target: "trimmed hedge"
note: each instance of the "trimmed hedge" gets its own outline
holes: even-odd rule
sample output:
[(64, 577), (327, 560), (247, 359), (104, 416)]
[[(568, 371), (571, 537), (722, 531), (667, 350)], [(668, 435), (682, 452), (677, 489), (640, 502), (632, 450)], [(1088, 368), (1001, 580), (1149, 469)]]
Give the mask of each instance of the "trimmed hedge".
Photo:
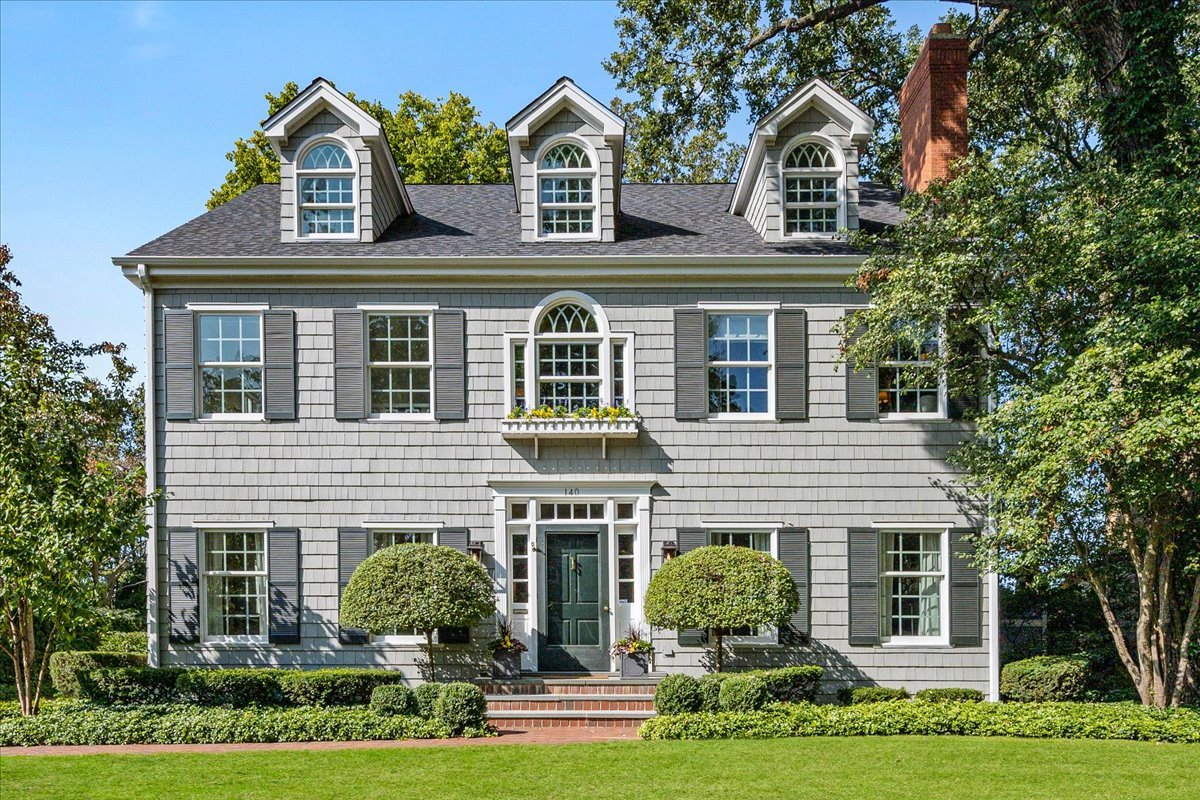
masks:
[(364, 669), (334, 668), (314, 670), (284, 670), (279, 673), (279, 681), (285, 704), (301, 706), (309, 705), (322, 706), (363, 705), (370, 703), (375, 689), (380, 686), (402, 684), (405, 679), (400, 672), (377, 669)]
[(914, 701), (939, 703), (944, 702), (983, 702), (985, 698), (983, 692), (974, 689), (960, 688), (932, 688), (919, 690), (914, 696)]
[(780, 738), (812, 736), (918, 735), (1001, 736), (1033, 738), (1113, 739), (1200, 743), (1200, 711), (1192, 709), (1157, 710), (1131, 704), (1040, 703), (1036, 704), (954, 703), (902, 703), (891, 702), (843, 706), (801, 704), (778, 706), (766, 711), (707, 713), (661, 716), (646, 721), (638, 731), (642, 739)]
[(268, 706), (278, 706), (283, 704), (283, 695), (277, 670), (240, 668), (222, 669), (199, 668), (184, 670), (177, 678), (176, 689), (180, 701), (205, 706), (226, 706), (241, 707), (249, 705)]
[(909, 701), (910, 695), (906, 689), (880, 686), (871, 686), (867, 687), (842, 687), (837, 694), (838, 701), (843, 705), (851, 705), (901, 700)]
[[(449, 737), (453, 733), (445, 723), (411, 716), (384, 716), (366, 708), (333, 707), (329, 708), (310, 707), (281, 709), (252, 707), (239, 709), (175, 705), (104, 708), (78, 703), (64, 703), (47, 707), (35, 717), (0, 716), (0, 746), (66, 745), (282, 742), (378, 740)], [(464, 736), (488, 735), (487, 729), (476, 727), (461, 731)]]
[(178, 701), (177, 680), (187, 670), (180, 668), (160, 668), (134, 667), (134, 668), (100, 669), (87, 673), (83, 683), (82, 697), (100, 705), (139, 705), (172, 703)]
[(115, 653), (96, 651), (60, 651), (51, 654), (49, 667), (51, 679), (57, 693), (64, 697), (80, 697), (84, 689), (84, 679), (87, 673), (97, 669), (146, 666), (146, 654)]
[(1087, 656), (1038, 656), (1005, 664), (1002, 670), (1000, 687), (1002, 699), (1018, 702), (1075, 701), (1085, 700), (1089, 679), (1089, 662)]
[[(758, 699), (758, 709), (772, 702), (795, 703), (815, 700), (823, 671), (822, 666), (800, 666), (726, 673), (711, 673), (699, 678), (683, 674), (672, 674), (665, 677), (656, 688), (655, 705), (658, 714), (665, 715), (721, 710), (723, 706), (721, 698), (723, 684), (731, 680), (742, 680), (752, 677), (758, 679), (763, 689), (762, 695), (750, 689), (748, 693)], [(745, 693), (746, 689), (733, 690)]]
[(124, 653), (144, 655), (148, 652), (148, 635), (142, 631), (110, 631), (101, 635), (98, 649), (105, 652)]
[(754, 711), (759, 710), (765, 706), (769, 699), (765, 683), (760, 677), (752, 675), (735, 675), (721, 681), (718, 698), (721, 711)]
[(417, 686), (414, 690), (414, 696), (417, 707), (417, 714), (424, 719), (433, 719), (436, 713), (436, 706), (445, 685), (434, 682), (427, 682)]
[(394, 684), (386, 684), (375, 687), (371, 695), (369, 705), (371, 709), (382, 716), (417, 716), (417, 705), (413, 691), (405, 686)]
[(486, 723), (487, 701), (481, 688), (473, 684), (462, 682), (453, 682), (444, 685), (435, 703), (434, 720), (446, 726), (455, 735), (461, 734), (464, 730), (482, 728)]

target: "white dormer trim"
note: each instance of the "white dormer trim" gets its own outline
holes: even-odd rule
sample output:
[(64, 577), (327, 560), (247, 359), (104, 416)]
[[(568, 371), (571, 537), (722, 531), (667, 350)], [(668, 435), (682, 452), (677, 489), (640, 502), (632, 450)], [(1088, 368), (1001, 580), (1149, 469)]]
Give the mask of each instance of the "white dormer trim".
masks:
[(776, 145), (779, 132), (797, 116), (810, 107), (816, 107), (848, 131), (853, 143), (861, 149), (873, 134), (874, 120), (821, 78), (814, 78), (787, 97), (757, 123), (744, 159), (730, 204), (730, 213), (744, 215), (755, 183), (762, 168), (766, 150)]

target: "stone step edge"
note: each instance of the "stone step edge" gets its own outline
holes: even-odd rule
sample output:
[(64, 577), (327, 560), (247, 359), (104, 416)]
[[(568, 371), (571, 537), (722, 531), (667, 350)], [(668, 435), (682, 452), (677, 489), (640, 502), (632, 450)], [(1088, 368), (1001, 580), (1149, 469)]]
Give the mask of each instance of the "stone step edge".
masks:
[(595, 720), (606, 719), (648, 719), (655, 716), (654, 711), (600, 711), (546, 710), (542, 711), (534, 710), (521, 711), (511, 710), (502, 711), (488, 711), (488, 717), (494, 719), (591, 719)]
[(656, 697), (652, 694), (490, 694), (485, 696), (488, 702), (565, 702), (588, 701), (634, 702), (653, 702)]

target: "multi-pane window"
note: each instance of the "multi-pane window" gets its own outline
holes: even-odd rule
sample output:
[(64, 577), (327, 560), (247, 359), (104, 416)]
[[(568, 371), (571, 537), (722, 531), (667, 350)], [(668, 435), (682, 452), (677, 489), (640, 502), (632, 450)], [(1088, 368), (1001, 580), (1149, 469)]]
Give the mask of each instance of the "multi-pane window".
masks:
[(764, 313), (708, 314), (709, 413), (768, 413), (770, 409), (769, 377), (771, 369), (770, 326), (770, 314)]
[(612, 346), (612, 371), (613, 393), (613, 405), (619, 407), (624, 405), (625, 401), (625, 346), (623, 342), (614, 342)]
[(202, 412), (206, 415), (237, 414), (257, 414), (262, 412), (262, 377), (261, 316), (257, 314), (206, 314), (199, 314), (199, 351), (198, 355)]
[(548, 520), (603, 520), (605, 516), (604, 502), (581, 503), (565, 503), (539, 502), (538, 507), (538, 519), (543, 521)]
[(563, 406), (569, 411), (601, 405), (601, 374), (600, 355), (602, 343), (594, 316), (585, 308), (575, 303), (564, 303), (553, 307), (543, 316), (538, 326), (537, 357), (536, 363), (538, 404), (553, 407)]
[(582, 146), (571, 142), (563, 142), (552, 147), (545, 153), (539, 165), (538, 177), (541, 236), (590, 235), (594, 230), (595, 199), (594, 194), (595, 174), (591, 156)]
[(297, 177), (301, 236), (350, 235), (355, 232), (354, 170), (349, 154), (338, 144), (323, 142), (310, 149), (302, 159)]
[(267, 631), (267, 567), (265, 545), (266, 535), (261, 531), (209, 531), (204, 534), (204, 549), (205, 637), (215, 639), (242, 638), (264, 638)]
[(939, 637), (942, 633), (943, 590), (946, 576), (942, 549), (943, 537), (942, 532), (896, 531), (882, 533), (882, 602), (883, 630), (888, 637)]
[(425, 315), (371, 314), (367, 316), (368, 348), (368, 368), (370, 383), (370, 410), (372, 414), (399, 414), (426, 413), (431, 410), (431, 381), (430, 330), (429, 317)]
[(511, 545), (510, 566), (511, 572), (510, 583), (513, 603), (524, 604), (529, 603), (529, 536), (527, 532), (515, 533), (511, 536)]
[[(713, 545), (743, 547), (762, 552), (772, 553), (771, 536), (770, 531), (752, 531), (734, 530), (732, 531), (715, 531), (710, 534), (710, 540)], [(770, 638), (773, 633), (773, 629), (746, 626), (729, 630), (729, 635), (740, 637), (761, 637)]]
[(622, 530), (617, 533), (617, 563), (618, 601), (630, 603), (635, 602), (635, 532), (631, 530), (627, 531)]
[(833, 152), (823, 144), (811, 141), (799, 144), (788, 153), (784, 162), (783, 178), (784, 210), (784, 230), (786, 235), (820, 234), (835, 233), (839, 227), (840, 202), (839, 191), (841, 172)]
[(940, 344), (938, 329), (934, 328), (925, 332), (919, 342), (912, 342), (902, 337), (890, 359), (880, 362), (878, 369), (879, 389), (879, 410), (880, 414), (899, 413), (939, 414), (941, 410), (941, 383), (937, 360)]
[[(403, 544), (434, 544), (434, 536), (432, 531), (396, 530), (375, 530), (372, 537), (373, 553), (387, 547)], [(376, 636), (397, 637), (413, 637), (422, 635), (420, 631), (413, 629), (392, 628), (381, 632)]]

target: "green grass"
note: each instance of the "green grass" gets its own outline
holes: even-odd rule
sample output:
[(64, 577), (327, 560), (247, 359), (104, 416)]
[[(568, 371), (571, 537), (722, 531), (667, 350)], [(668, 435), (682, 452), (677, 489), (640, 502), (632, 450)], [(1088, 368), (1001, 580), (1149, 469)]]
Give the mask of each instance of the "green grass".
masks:
[(402, 749), (256, 752), (138, 756), (0, 757), (0, 793), (5, 798), (205, 798), (279, 799), (284, 798), (401, 798), (483, 800), (506, 798), (569, 800), (575, 798), (756, 800), (762, 798), (849, 800), (985, 797), (994, 800), (1154, 798), (1158, 800), (1200, 798), (1200, 746), (1119, 741), (988, 739), (980, 738), (869, 737), (766, 740), (623, 742), (569, 745), (500, 745)]

